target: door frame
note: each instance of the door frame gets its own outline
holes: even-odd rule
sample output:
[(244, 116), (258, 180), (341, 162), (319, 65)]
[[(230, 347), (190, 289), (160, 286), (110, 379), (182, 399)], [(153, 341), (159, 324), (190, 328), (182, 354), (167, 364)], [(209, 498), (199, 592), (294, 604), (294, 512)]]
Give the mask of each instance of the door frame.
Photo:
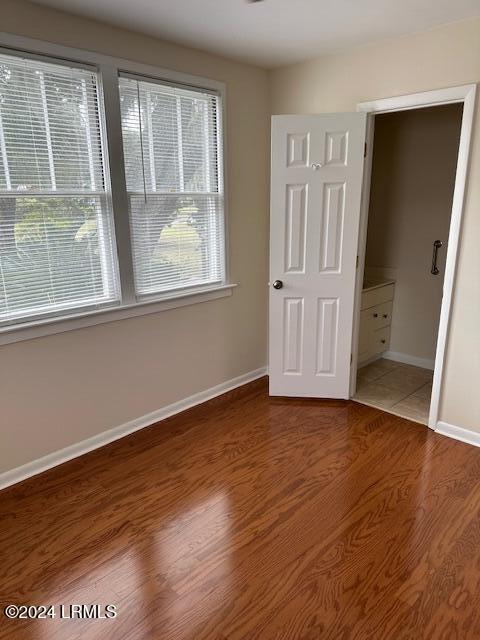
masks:
[(463, 215), (475, 105), (476, 83), (417, 93), (392, 97), (357, 104), (357, 111), (367, 112), (366, 148), (368, 152), (365, 161), (360, 221), (354, 314), (352, 341), (352, 359), (350, 385), (350, 397), (354, 395), (356, 387), (356, 373), (358, 361), (358, 345), (361, 299), (366, 247), (374, 132), (374, 115), (455, 103), (463, 103), (463, 111), (451, 215), (441, 308), (428, 427), (434, 430), (437, 428), (441, 398), (446, 348), (450, 327), (453, 292), (455, 283), (461, 226)]

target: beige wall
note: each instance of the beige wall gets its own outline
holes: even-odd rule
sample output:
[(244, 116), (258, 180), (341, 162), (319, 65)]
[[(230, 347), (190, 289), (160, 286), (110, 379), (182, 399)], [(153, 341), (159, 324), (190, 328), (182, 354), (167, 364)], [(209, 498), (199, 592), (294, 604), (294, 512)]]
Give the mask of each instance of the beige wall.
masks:
[[(308, 113), (355, 110), (357, 102), (455, 85), (478, 82), (480, 78), (480, 19), (474, 19), (399, 39), (275, 70), (271, 73), (272, 113)], [(480, 136), (480, 107), (477, 99), (471, 159), (458, 266), (458, 275), (455, 285), (451, 330), (448, 341), (442, 404), (440, 410), (441, 419), (457, 426), (480, 431), (480, 397), (478, 392), (480, 379), (480, 253), (478, 246), (480, 235)]]
[[(241, 284), (231, 297), (161, 313), (116, 322), (0, 347), (0, 473), (137, 417), (233, 377), (266, 364), (266, 292), (268, 245), (267, 223), (268, 183), (269, 85), (266, 71), (17, 0), (3, 0), (1, 30), (218, 79), (227, 82), (227, 111), (230, 260), (232, 280)], [(270, 73), (273, 113), (337, 111), (353, 111), (359, 101), (480, 80), (480, 20), (473, 20), (398, 40), (278, 70)], [(442, 420), (480, 431), (480, 402), (477, 391), (480, 374), (480, 253), (477, 246), (480, 235), (480, 180), (469, 180), (453, 313), (453, 327), (448, 346)], [(470, 177), (480, 173), (479, 112), (477, 108)]]
[[(463, 106), (458, 103), (376, 116), (366, 258), (366, 272), (372, 275), (381, 275), (394, 278), (396, 282), (390, 341), (390, 351), (433, 361), (435, 356), (449, 230)], [(430, 274), (433, 240), (441, 239), (444, 243), (438, 254), (439, 276)]]
[(266, 364), (266, 314), (267, 248), (269, 95), (267, 73), (259, 69), (129, 32), (15, 0), (2, 0), (1, 30), (221, 80), (227, 83), (227, 141), (230, 269), (232, 281), (240, 284), (231, 297), (146, 316), (120, 321), (0, 347), (0, 473), (118, 425)]

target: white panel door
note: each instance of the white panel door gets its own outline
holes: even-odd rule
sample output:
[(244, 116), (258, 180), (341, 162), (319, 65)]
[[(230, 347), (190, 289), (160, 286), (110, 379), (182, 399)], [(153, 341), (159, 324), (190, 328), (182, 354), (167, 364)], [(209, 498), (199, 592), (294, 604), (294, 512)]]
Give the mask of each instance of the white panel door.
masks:
[(270, 321), (269, 356), (270, 395), (348, 398), (353, 320), (356, 263), (364, 156), (366, 117), (364, 113), (274, 116), (272, 122), (270, 273)]

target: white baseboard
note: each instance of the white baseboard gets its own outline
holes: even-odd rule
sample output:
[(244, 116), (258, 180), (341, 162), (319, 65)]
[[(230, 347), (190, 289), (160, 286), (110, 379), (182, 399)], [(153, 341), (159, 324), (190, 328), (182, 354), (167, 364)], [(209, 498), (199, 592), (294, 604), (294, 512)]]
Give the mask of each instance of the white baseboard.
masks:
[(423, 368), (428, 369), (433, 371), (435, 367), (435, 360), (433, 359), (418, 358), (418, 357), (407, 354), (397, 352), (387, 351), (380, 356), (386, 359)]
[(473, 431), (453, 425), (445, 422), (439, 421), (435, 430), (435, 432), (460, 441), (479, 447), (480, 447), (480, 432)]
[(103, 446), (178, 413), (214, 398), (266, 375), (267, 367), (262, 367), (215, 386), (128, 422), (91, 437), (16, 468), (0, 474), (0, 489), (10, 486)]
[(368, 358), (362, 361), (358, 361), (357, 369), (359, 369), (373, 363), (374, 362), (380, 360), (383, 356), (383, 354), (375, 354), (375, 355)]

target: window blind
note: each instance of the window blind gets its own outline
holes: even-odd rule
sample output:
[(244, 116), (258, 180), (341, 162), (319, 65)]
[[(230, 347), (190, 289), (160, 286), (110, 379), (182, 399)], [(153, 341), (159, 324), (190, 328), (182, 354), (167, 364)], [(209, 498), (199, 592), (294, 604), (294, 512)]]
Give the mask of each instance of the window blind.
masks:
[(137, 296), (145, 296), (221, 282), (224, 278), (224, 206), (220, 127), (220, 98), (213, 93), (157, 81), (122, 75), (119, 80), (123, 141), (134, 264), (135, 285)]
[(0, 54), (0, 323), (11, 323), (68, 310), (115, 304), (120, 299), (112, 217), (105, 187), (101, 116), (99, 106), (96, 72), (88, 69), (67, 66), (11, 55)]

